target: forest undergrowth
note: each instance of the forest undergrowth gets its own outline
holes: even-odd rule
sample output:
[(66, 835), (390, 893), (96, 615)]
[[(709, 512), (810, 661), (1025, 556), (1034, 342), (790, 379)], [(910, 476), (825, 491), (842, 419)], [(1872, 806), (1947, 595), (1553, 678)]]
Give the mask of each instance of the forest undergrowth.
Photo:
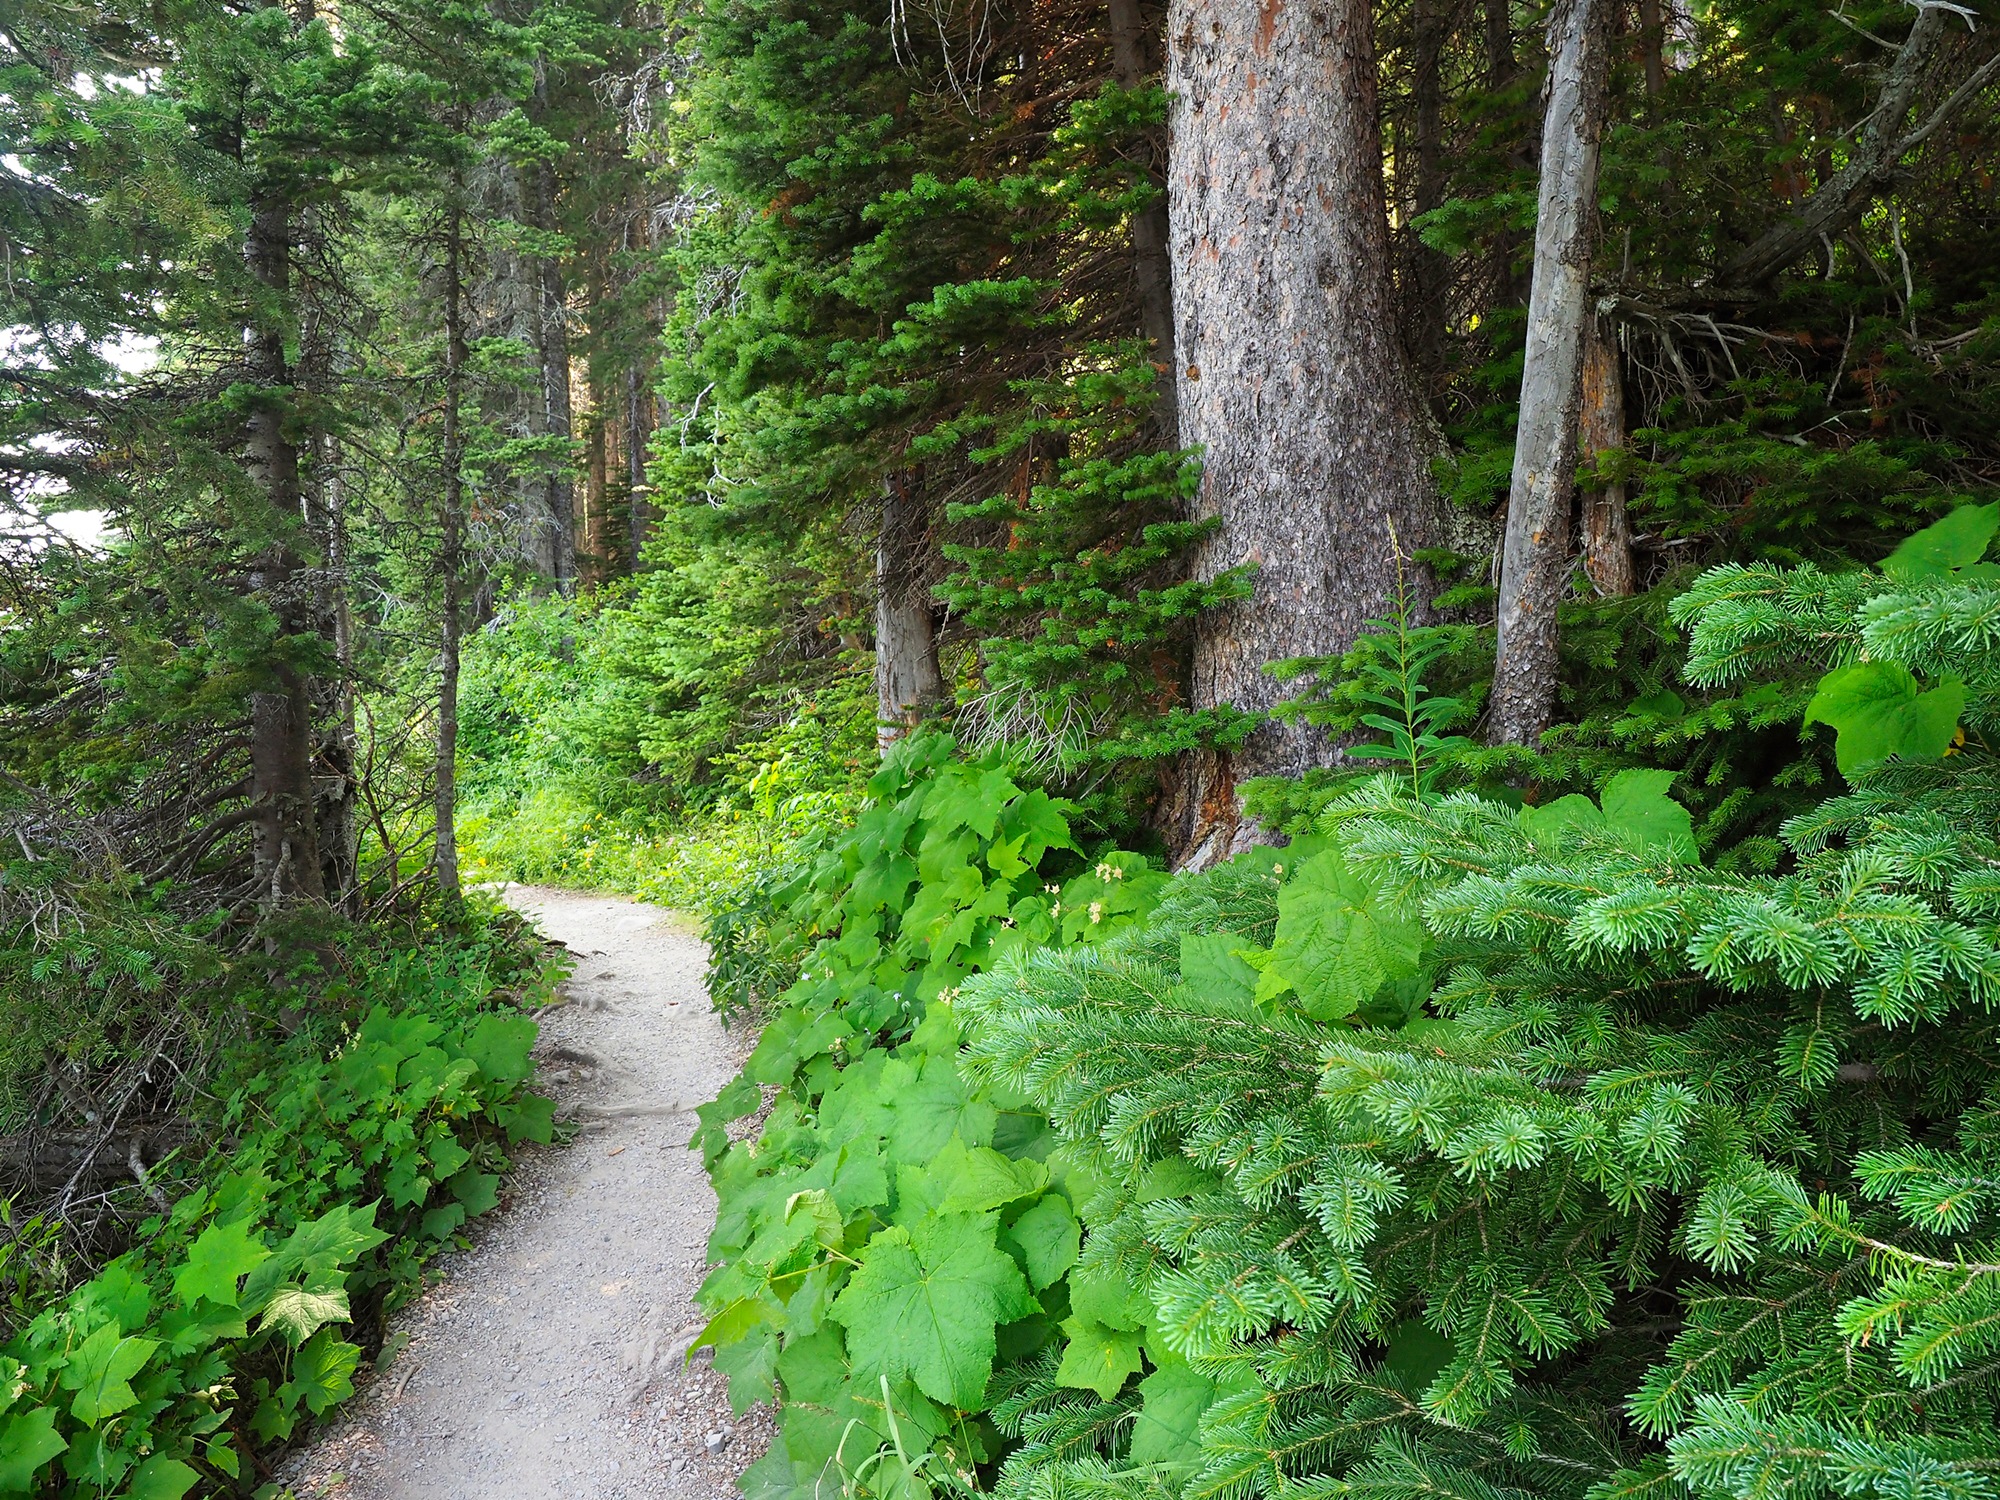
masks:
[[(1877, 569), (1726, 565), (1697, 577), (1669, 611), (1688, 639), (1683, 691), (1698, 705), (1806, 675), (1795, 758), (1834, 761), (1845, 787), (1802, 788), (1764, 833), (1702, 828), (1673, 769), (1608, 768), (1587, 796), (1497, 784), (1491, 757), (1454, 733), (1464, 707), (1425, 688), (1449, 639), (1385, 621), (1347, 692), (1375, 735), (1375, 769), (1258, 794), (1294, 819), (1292, 841), (1179, 877), (1091, 835), (1004, 759), (923, 734), (889, 750), (851, 827), (803, 843), (789, 874), (763, 887), (763, 923), (713, 927), (717, 1004), (769, 1008), (745, 1074), (702, 1112), (698, 1140), (720, 1198), (704, 1333), (739, 1405), (779, 1396), (780, 1439), (742, 1483), (748, 1496), (1107, 1495), (1986, 1495), (1996, 1384), (1989, 1207), (1991, 1007), (2000, 993), (1992, 773), (1997, 506), (1963, 509), (1904, 543)], [(725, 1126), (771, 1102), (757, 1136), (731, 1144)]]

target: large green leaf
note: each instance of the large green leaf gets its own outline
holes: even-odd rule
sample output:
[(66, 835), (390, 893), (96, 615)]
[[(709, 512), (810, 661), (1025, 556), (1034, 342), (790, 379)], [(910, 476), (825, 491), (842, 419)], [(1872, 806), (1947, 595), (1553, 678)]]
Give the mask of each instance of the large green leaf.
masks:
[(1180, 938), (1180, 967), (1182, 980), (1203, 1000), (1233, 1005), (1247, 1005), (1255, 995), (1259, 973), (1240, 953), (1254, 946), (1249, 940), (1235, 934), (1187, 932)]
[(1677, 773), (1668, 770), (1628, 769), (1611, 778), (1602, 795), (1602, 809), (1607, 826), (1620, 839), (1639, 848), (1664, 851), (1685, 862), (1698, 862), (1700, 857), (1689, 810), (1666, 794)]
[(1077, 1261), (1080, 1245), (1080, 1228), (1066, 1200), (1058, 1194), (1050, 1193), (1024, 1212), (1003, 1233), (1003, 1239), (1020, 1252), (1031, 1285), (1037, 1292), (1052, 1285)]
[(1904, 540), (1883, 564), (1883, 573), (1901, 582), (1947, 576), (1955, 570), (1978, 562), (1984, 555), (2000, 523), (2000, 502), (1986, 505), (1961, 507), (1937, 522)]
[(1689, 811), (1666, 794), (1677, 773), (1665, 770), (1629, 769), (1616, 774), (1605, 787), (1601, 807), (1583, 795), (1570, 794), (1540, 806), (1522, 808), (1518, 816), (1522, 828), (1534, 839), (1558, 844), (1569, 830), (1585, 830), (1610, 836), (1639, 853), (1664, 854), (1679, 862), (1699, 862), (1699, 852)]
[(1318, 1020), (1331, 1021), (1352, 1014), (1388, 980), (1417, 973), (1425, 938), (1421, 924), (1393, 913), (1372, 882), (1351, 868), (1338, 847), (1328, 847), (1302, 864), (1279, 892), (1277, 930), (1260, 991), (1265, 997), (1287, 985), (1297, 993), (1300, 1008)]
[(352, 1377), (358, 1367), (361, 1351), (358, 1347), (337, 1337), (331, 1328), (322, 1328), (294, 1355), (291, 1378), (281, 1390), (289, 1404), (304, 1403), (314, 1415), (320, 1415), (353, 1393)]
[(177, 1459), (164, 1455), (156, 1454), (142, 1462), (134, 1473), (125, 1492), (126, 1500), (181, 1500), (200, 1481), (200, 1475), (193, 1467)]
[(1013, 1161), (989, 1147), (967, 1147), (955, 1136), (936, 1157), (929, 1169), (943, 1189), (938, 1210), (948, 1213), (981, 1213), (1041, 1193), (1049, 1181), (1048, 1168), (1035, 1161)]
[(183, 1305), (190, 1307), (204, 1299), (218, 1306), (235, 1307), (238, 1301), (239, 1280), (273, 1255), (257, 1234), (253, 1223), (246, 1219), (227, 1225), (212, 1224), (200, 1234), (189, 1249), (188, 1260), (174, 1275), (174, 1288)]
[(907, 1228), (893, 1227), (877, 1232), (863, 1253), (860, 1266), (832, 1308), (832, 1317), (848, 1329), (848, 1351), (858, 1373), (909, 1379), (934, 1400), (963, 1409), (978, 1408), (995, 1353), (995, 1326), (1030, 1314), (1036, 1306), (1017, 1265), (996, 1243), (996, 1220), (991, 1214), (932, 1215)]
[(261, 1308), (262, 1328), (281, 1330), (294, 1345), (302, 1344), (325, 1324), (350, 1319), (349, 1301), (342, 1276), (335, 1274), (318, 1276), (307, 1283), (288, 1282), (273, 1289)]
[(85, 1340), (71, 1355), (58, 1377), (63, 1388), (76, 1392), (70, 1411), (80, 1421), (92, 1425), (137, 1403), (137, 1398), (129, 1382), (144, 1366), (158, 1345), (156, 1340), (121, 1337), (116, 1325), (103, 1326)]
[(1928, 691), (1921, 690), (1915, 677), (1899, 663), (1866, 661), (1839, 668), (1823, 676), (1805, 714), (1805, 724), (1826, 723), (1836, 730), (1836, 762), (1843, 775), (1850, 775), (1893, 758), (1915, 762), (1937, 761), (1953, 743), (1966, 699), (1965, 685), (1955, 677), (1946, 677)]
[(513, 1083), (526, 1079), (532, 1071), (531, 1051), (538, 1033), (537, 1024), (526, 1017), (488, 1014), (476, 1021), (466, 1034), (465, 1052), (478, 1066), (486, 1080), (499, 1083)]
[(51, 1407), (35, 1407), (0, 1419), (0, 1493), (26, 1493), (34, 1488), (36, 1471), (68, 1447), (67, 1441), (55, 1431), (57, 1412)]
[(1137, 1463), (1185, 1463), (1200, 1457), (1199, 1420), (1215, 1398), (1216, 1383), (1181, 1360), (1174, 1360), (1163, 1365), (1139, 1384), (1142, 1403), (1133, 1425), (1129, 1456)]
[(1134, 1331), (1112, 1328), (1087, 1317), (1073, 1316), (1060, 1325), (1069, 1339), (1057, 1373), (1058, 1385), (1093, 1390), (1107, 1401), (1121, 1389), (1128, 1377), (1142, 1369), (1140, 1333)]

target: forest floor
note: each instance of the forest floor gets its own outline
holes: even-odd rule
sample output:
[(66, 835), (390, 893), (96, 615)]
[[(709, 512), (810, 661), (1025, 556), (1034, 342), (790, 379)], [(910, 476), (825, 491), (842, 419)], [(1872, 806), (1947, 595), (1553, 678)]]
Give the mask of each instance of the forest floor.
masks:
[(516, 885), (505, 897), (576, 955), (564, 1005), (542, 1017), (538, 1080), (578, 1132), (567, 1144), (521, 1151), (502, 1210), (475, 1227), (472, 1250), (440, 1260), (437, 1283), (393, 1320), (389, 1348), (402, 1347), (329, 1431), (280, 1470), (300, 1500), (631, 1500), (658, 1496), (705, 1500), (734, 1495), (734, 1476), (766, 1451), (772, 1426), (763, 1406), (732, 1420), (722, 1378), (700, 1355), (690, 1367), (684, 1355), (704, 1320), (692, 1303), (716, 1206), (698, 1155), (687, 1150), (696, 1105), (714, 1096), (738, 1068), (751, 1037), (724, 1030), (702, 986), (706, 951), (682, 919), (660, 909), (616, 898)]

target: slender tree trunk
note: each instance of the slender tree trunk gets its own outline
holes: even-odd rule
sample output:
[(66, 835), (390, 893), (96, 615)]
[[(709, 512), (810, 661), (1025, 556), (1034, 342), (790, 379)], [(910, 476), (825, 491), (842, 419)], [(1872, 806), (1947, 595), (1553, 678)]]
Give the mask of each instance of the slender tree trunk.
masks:
[(440, 894), (450, 906), (462, 900), (455, 829), (458, 690), (461, 644), (461, 582), (463, 539), (463, 439), (460, 416), (467, 352), (464, 328), (462, 205), (455, 194), (448, 212), (444, 285), (445, 358), (443, 447), (444, 476), (440, 558), (441, 590), (440, 669), (434, 803), (434, 871)]
[(878, 743), (884, 748), (918, 725), (927, 712), (946, 701), (925, 579), (924, 557), (928, 526), (917, 473), (906, 470), (893, 472), (884, 481), (883, 509), (876, 564), (875, 682), (878, 701)]
[(361, 916), (360, 894), (355, 675), (356, 658), (353, 615), (349, 593), (349, 544), (344, 486), (336, 441), (324, 439), (321, 460), (335, 655), (339, 671), (331, 743), (326, 756), (341, 779), (321, 831), (329, 868), (337, 872), (327, 889), (351, 918)]
[(1497, 91), (1512, 81), (1517, 71), (1511, 13), (1511, 0), (1484, 0), (1483, 14), (1487, 57), (1487, 88)]
[(628, 500), (630, 569), (634, 573), (640, 571), (651, 519), (646, 478), (646, 462), (650, 433), (650, 397), (640, 370), (634, 367), (626, 373), (627, 433), (625, 458)]
[[(1619, 347), (1608, 318), (1601, 315), (1588, 318), (1583, 366), (1579, 439), (1581, 457), (1595, 467), (1606, 453), (1622, 453), (1627, 441)], [(1636, 585), (1631, 533), (1627, 514), (1625, 485), (1622, 480), (1601, 480), (1584, 491), (1581, 502), (1583, 568), (1596, 590), (1603, 597), (1623, 597), (1635, 592)]]
[(578, 568), (579, 578), (595, 587), (610, 577), (612, 560), (608, 526), (609, 446), (611, 439), (608, 413), (601, 403), (601, 393), (594, 388), (590, 392), (591, 406), (585, 419), (586, 441), (586, 485), (583, 509), (584, 529), (584, 548)]
[(1591, 315), (1588, 292), (1600, 139), (1606, 106), (1606, 0), (1560, 0), (1550, 19), (1550, 74), (1542, 140), (1540, 189), (1525, 363), (1498, 602), (1498, 648), (1490, 709), (1490, 735), (1496, 744), (1532, 744), (1548, 725), (1556, 699), (1557, 609), (1571, 578), (1570, 540), (1586, 325)]
[[(1164, 195), (1154, 205), (1133, 216), (1131, 227), (1135, 286), (1139, 300), (1142, 331), (1152, 346), (1159, 379), (1155, 419), (1165, 445), (1178, 444), (1172, 268), (1169, 253), (1169, 214)], [(1139, 0), (1108, 0), (1114, 80), (1124, 89), (1138, 88), (1153, 71)], [(1163, 188), (1155, 162), (1147, 160), (1148, 174)]]
[(1637, 0), (1641, 51), (1649, 122), (1656, 120), (1659, 100), (1664, 91), (1666, 79), (1665, 40), (1665, 26), (1659, 0)]
[[(1193, 706), (1268, 710), (1284, 693), (1265, 667), (1274, 660), (1341, 653), (1383, 608), (1395, 581), (1391, 526), (1407, 550), (1429, 545), (1438, 534), (1439, 506), (1430, 468), (1435, 434), (1400, 346), (1382, 173), (1372, 21), (1367, 0), (1172, 0), (1168, 89), (1173, 98), (1170, 183), (1182, 439), (1205, 453), (1197, 513), (1220, 522), (1197, 556), (1195, 573), (1207, 579), (1243, 564), (1255, 565), (1253, 598), (1206, 614), (1198, 624), (1190, 695)], [(1214, 775), (1229, 783), (1243, 774), (1295, 774), (1336, 758), (1328, 733), (1299, 721), (1271, 722)], [(1184, 800), (1194, 808), (1234, 802), (1197, 787)]]
[(286, 198), (266, 190), (255, 199), (245, 249), (246, 268), (266, 294), (266, 303), (246, 335), (246, 374), (259, 391), (245, 427), (245, 466), (272, 511), (276, 539), (254, 563), (250, 582), (280, 623), (280, 644), (269, 670), (270, 685), (251, 694), (252, 741), (253, 867), (261, 900), (268, 910), (295, 898), (322, 899), (324, 894), (312, 774), (313, 686), (290, 655), (293, 642), (312, 631), (309, 587), (290, 537), (303, 520), (299, 453), (288, 427), (290, 383), (285, 330), (275, 310), (291, 305), (290, 263), (293, 207)]
[[(576, 577), (574, 480), (565, 447), (573, 438), (570, 361), (567, 334), (567, 290), (561, 256), (546, 252), (536, 257), (535, 320), (541, 380), (541, 424), (543, 435), (562, 440), (566, 455), (552, 464), (543, 484), (541, 525), (547, 529), (546, 553), (551, 579), (563, 585)], [(533, 227), (550, 235), (557, 232), (554, 170), (547, 161), (536, 161), (529, 168)], [(548, 104), (546, 74), (539, 59), (535, 69), (534, 98), (539, 114), (546, 115)]]

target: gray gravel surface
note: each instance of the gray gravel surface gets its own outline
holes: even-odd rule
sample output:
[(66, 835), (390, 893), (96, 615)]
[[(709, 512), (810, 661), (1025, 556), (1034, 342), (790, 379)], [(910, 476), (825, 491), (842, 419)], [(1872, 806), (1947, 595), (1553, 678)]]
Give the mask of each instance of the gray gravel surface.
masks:
[(621, 899), (533, 887), (510, 887), (506, 898), (577, 956), (564, 1005), (545, 1016), (537, 1048), (540, 1084), (581, 1127), (569, 1144), (522, 1152), (504, 1206), (475, 1229), (473, 1249), (442, 1262), (437, 1283), (395, 1319), (388, 1358), (334, 1428), (286, 1464), (281, 1475), (304, 1500), (606, 1500), (658, 1496), (699, 1500), (734, 1495), (734, 1477), (769, 1446), (770, 1414), (761, 1406), (732, 1419), (722, 1379), (699, 1354), (691, 1367), (684, 1354), (703, 1321), (691, 1298), (701, 1279), (715, 1203), (697, 1154), (687, 1150), (695, 1105), (714, 1096), (738, 1068), (748, 1039), (723, 1029), (702, 987), (705, 950), (687, 923), (669, 912)]

